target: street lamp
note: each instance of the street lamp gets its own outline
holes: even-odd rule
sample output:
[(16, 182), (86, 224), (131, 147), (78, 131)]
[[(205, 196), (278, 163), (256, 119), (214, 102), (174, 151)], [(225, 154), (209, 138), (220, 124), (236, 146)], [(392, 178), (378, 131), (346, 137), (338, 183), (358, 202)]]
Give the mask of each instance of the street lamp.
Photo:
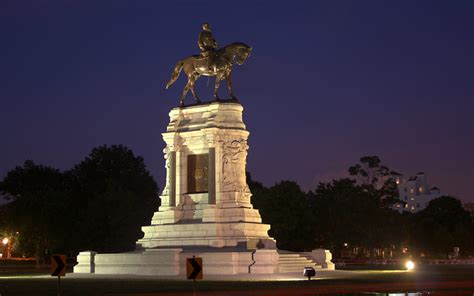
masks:
[(3, 245), (5, 246), (9, 243), (9, 239), (8, 238), (4, 238), (2, 241)]

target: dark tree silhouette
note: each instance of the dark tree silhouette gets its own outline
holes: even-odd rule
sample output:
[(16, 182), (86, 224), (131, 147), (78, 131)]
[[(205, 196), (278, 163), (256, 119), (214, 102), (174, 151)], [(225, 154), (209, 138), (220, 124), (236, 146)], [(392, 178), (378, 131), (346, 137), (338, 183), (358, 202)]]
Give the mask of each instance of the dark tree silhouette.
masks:
[(436, 257), (445, 257), (452, 252), (454, 247), (459, 247), (462, 253), (467, 254), (474, 254), (474, 225), (473, 220), (469, 212), (464, 209), (460, 201), (450, 196), (442, 196), (431, 201), (425, 209), (413, 215), (410, 233), (410, 243), (417, 251), (426, 253), (427, 256)]
[(142, 158), (137, 156), (125, 146), (95, 147), (88, 157), (69, 171), (63, 173), (53, 168), (35, 164), (29, 160), (22, 166), (10, 171), (0, 184), (0, 193), (13, 196), (15, 200), (1, 208), (2, 216), (0, 220), (2, 231), (19, 232), (18, 240), (20, 252), (37, 257), (39, 262), (53, 252), (64, 252), (72, 255), (83, 250), (95, 250), (101, 252), (120, 252), (134, 249), (136, 240), (142, 236), (141, 226), (149, 224), (152, 216), (159, 206), (158, 186), (146, 169)]
[(47, 166), (37, 165), (30, 161), (26, 161), (23, 166), (19, 166), (9, 172), (0, 184), (0, 192), (15, 197), (12, 202), (4, 206), (2, 210), (3, 226), (11, 233), (20, 233), (17, 237), (20, 252), (28, 256), (35, 256), (40, 264), (50, 253), (59, 250), (63, 250), (68, 241), (64, 235), (71, 224), (71, 217), (69, 213), (70, 201), (67, 194), (66, 178), (60, 171)]
[(399, 201), (399, 195), (397, 185), (391, 175), (393, 172), (388, 167), (381, 164), (381, 161), (378, 156), (364, 156), (360, 158), (360, 163), (351, 166), (348, 170), (349, 174), (356, 177), (358, 182), (366, 191), (370, 191), (371, 195), (377, 196), (380, 200), (383, 207), (389, 207)]
[(282, 250), (301, 251), (312, 249), (313, 243), (309, 212), (307, 205), (306, 195), (295, 182), (287, 181), (282, 181), (267, 189), (257, 182), (250, 183), (254, 190), (252, 200), (253, 205), (259, 210), (262, 217), (263, 222), (271, 225), (270, 236), (274, 237), (277, 241), (277, 247)]
[(314, 237), (317, 244), (319, 246), (331, 249), (337, 254), (342, 246), (347, 243), (351, 246), (363, 247), (368, 249), (389, 247), (393, 245), (399, 245), (406, 240), (403, 234), (403, 229), (404, 221), (400, 214), (389, 209), (382, 207), (379, 197), (372, 191), (366, 190), (366, 186), (356, 184), (355, 180), (347, 179), (342, 179), (327, 183), (320, 183), (311, 198), (311, 207), (313, 210)]
[(131, 150), (121, 145), (95, 147), (88, 157), (67, 173), (70, 180), (73, 196), (73, 210), (77, 214), (73, 229), (75, 233), (76, 244), (80, 250), (93, 250), (101, 252), (120, 252), (134, 249), (135, 241), (143, 236), (141, 226), (149, 224), (152, 216), (159, 206), (158, 188), (155, 181), (147, 170), (141, 157), (135, 156)]

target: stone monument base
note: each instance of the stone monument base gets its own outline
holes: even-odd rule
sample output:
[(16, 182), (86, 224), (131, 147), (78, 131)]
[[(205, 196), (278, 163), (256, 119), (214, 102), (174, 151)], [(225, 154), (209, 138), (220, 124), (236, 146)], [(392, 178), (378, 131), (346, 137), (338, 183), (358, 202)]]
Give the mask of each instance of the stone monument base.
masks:
[(74, 268), (74, 273), (115, 274), (147, 275), (160, 276), (174, 276), (185, 279), (186, 275), (186, 259), (194, 256), (203, 258), (203, 270), (205, 275), (273, 274), (302, 272), (304, 267), (311, 267), (318, 269), (334, 270), (334, 265), (330, 260), (331, 256), (329, 250), (315, 250), (309, 253), (300, 253), (272, 250), (220, 250), (205, 249), (197, 250), (177, 249), (148, 249), (126, 253), (110, 254), (98, 254), (91, 251), (81, 252), (77, 258), (78, 263)]
[(161, 206), (152, 218), (151, 225), (142, 226), (144, 236), (136, 242), (136, 251), (118, 254), (97, 254), (93, 252), (81, 252), (78, 257), (79, 264), (74, 268), (74, 273), (121, 274), (167, 276), (185, 277), (186, 267), (186, 259), (194, 256), (203, 258), (203, 275), (271, 274), (296, 272), (302, 273), (304, 267), (333, 269), (329, 251), (320, 250), (309, 253), (294, 253), (277, 250), (275, 240), (269, 236), (270, 225), (263, 223), (259, 211), (253, 208), (251, 201), (251, 193), (246, 180), (246, 160), (248, 147), (247, 140), (249, 134), (242, 119), (243, 106), (234, 101), (219, 101), (172, 109), (170, 113), (170, 121), (166, 130), (162, 135), (166, 145), (164, 152), (166, 175), (165, 186), (161, 195)]

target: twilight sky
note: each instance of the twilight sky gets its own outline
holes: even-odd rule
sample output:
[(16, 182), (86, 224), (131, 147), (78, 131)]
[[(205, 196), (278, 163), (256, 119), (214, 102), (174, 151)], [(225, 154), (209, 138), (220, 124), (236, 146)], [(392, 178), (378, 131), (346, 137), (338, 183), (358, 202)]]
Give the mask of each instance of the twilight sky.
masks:
[[(183, 75), (168, 92), (164, 88), (177, 61), (198, 51), (197, 38), (202, 22), (209, 22), (220, 45), (241, 41), (253, 46), (253, 53), (244, 65), (234, 69), (234, 88), (244, 107), (244, 120), (250, 132), (248, 167), (254, 178), (268, 185), (284, 179), (295, 180), (306, 190), (314, 189), (318, 182), (344, 176), (348, 167), (364, 155), (377, 155), (391, 168), (409, 176), (423, 170), (432, 186), (466, 201), (474, 201), (474, 1), (284, 1), (281, 5), (274, 1), (92, 1), (2, 0), (0, 4), (0, 132), (2, 136), (0, 152), (0, 179), (9, 170), (29, 159), (62, 169), (68, 169), (85, 157), (93, 147), (103, 144), (125, 144), (141, 156), (161, 187), (164, 181), (163, 141), (160, 136), (168, 123), (168, 111), (178, 103), (177, 98), (185, 82)], [(202, 99), (210, 98), (205, 78), (198, 81), (198, 92)], [(229, 96), (222, 86), (221, 97)]]

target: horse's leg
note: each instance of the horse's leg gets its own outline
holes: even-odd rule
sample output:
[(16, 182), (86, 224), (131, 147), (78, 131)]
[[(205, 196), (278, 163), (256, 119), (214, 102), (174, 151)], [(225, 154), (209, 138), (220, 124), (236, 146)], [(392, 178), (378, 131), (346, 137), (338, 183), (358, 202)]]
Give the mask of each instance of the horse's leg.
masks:
[(184, 101), (188, 92), (190, 88), (190, 82), (192, 78), (192, 73), (191, 68), (192, 64), (188, 63), (187, 60), (184, 61), (183, 70), (187, 77), (187, 82), (184, 88), (183, 89), (182, 94), (180, 98), (180, 106), (184, 106)]
[(182, 94), (180, 98), (180, 106), (184, 106), (184, 101), (187, 94), (190, 88), (190, 81), (188, 78), (188, 81), (183, 90)]
[(227, 87), (229, 92), (232, 99), (237, 100), (238, 100), (235, 96), (233, 91), (231, 77), (231, 73), (230, 73), (226, 76), (225, 80), (226, 78)]
[(194, 98), (197, 104), (201, 102), (199, 98), (196, 94), (195, 89), (195, 83), (197, 79), (198, 79), (200, 75), (198, 74), (193, 74), (190, 79), (190, 89)]
[(219, 72), (216, 76), (214, 91), (214, 97), (216, 101), (219, 101), (220, 99), (218, 95), (218, 91), (220, 84), (221, 81), (223, 77), (222, 76)]

